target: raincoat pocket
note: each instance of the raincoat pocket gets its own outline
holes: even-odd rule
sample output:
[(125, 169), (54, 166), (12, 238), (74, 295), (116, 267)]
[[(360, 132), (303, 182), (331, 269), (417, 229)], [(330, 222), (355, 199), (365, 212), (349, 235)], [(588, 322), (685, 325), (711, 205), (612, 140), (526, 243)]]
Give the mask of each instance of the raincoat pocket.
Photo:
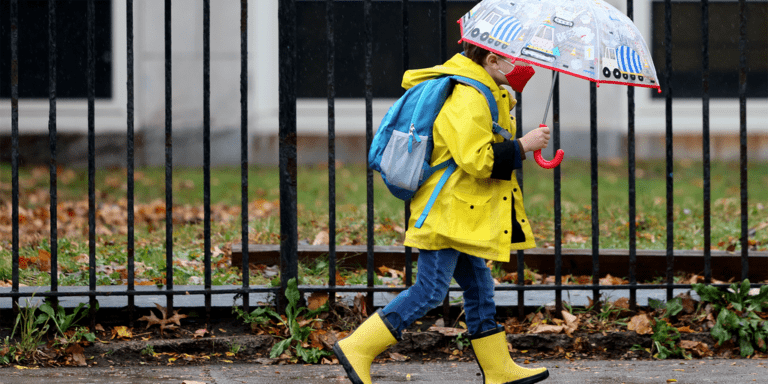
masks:
[(487, 241), (491, 239), (490, 220), (490, 195), (483, 195), (479, 196), (461, 192), (454, 191), (451, 198), (449, 220), (449, 236), (458, 239)]

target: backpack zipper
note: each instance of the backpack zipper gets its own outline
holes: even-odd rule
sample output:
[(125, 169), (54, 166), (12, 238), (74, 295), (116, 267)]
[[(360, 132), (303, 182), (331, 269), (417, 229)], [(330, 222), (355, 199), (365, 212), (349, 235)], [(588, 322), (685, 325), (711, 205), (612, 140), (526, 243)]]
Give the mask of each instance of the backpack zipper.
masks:
[(415, 136), (416, 141), (420, 143), (422, 141), (419, 136), (415, 133), (415, 125), (412, 123), (409, 129), (409, 131), (408, 152), (411, 153), (412, 151), (412, 145), (413, 139)]

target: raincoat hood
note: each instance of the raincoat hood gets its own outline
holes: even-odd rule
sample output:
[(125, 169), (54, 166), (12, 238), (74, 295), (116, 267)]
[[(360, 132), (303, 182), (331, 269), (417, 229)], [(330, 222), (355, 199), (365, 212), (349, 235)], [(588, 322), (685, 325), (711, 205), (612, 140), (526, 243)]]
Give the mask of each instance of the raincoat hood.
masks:
[[(489, 87), (492, 92), (495, 96), (499, 96), (503, 92), (509, 93), (506, 89), (499, 87), (493, 79), (483, 67), (465, 56), (461, 53), (455, 55), (443, 64), (429, 68), (409, 70), (404, 73), (402, 83), (402, 87), (406, 90), (424, 81), (432, 79), (437, 77), (449, 75), (458, 75), (474, 79)], [(510, 97), (511, 108), (515, 106), (516, 100)]]

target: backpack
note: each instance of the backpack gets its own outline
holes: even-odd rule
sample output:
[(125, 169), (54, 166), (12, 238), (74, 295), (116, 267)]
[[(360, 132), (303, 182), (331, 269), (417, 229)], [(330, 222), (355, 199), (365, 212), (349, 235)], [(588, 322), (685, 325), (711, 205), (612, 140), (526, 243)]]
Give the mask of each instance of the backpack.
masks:
[(431, 167), (430, 163), (433, 147), (433, 124), (448, 96), (457, 82), (473, 87), (485, 97), (490, 109), (493, 121), (493, 132), (501, 135), (507, 140), (511, 140), (511, 134), (498, 125), (498, 110), (495, 99), (487, 86), (471, 78), (455, 75), (440, 77), (422, 82), (411, 88), (393, 104), (385, 115), (372, 141), (368, 157), (369, 167), (381, 173), (384, 182), (392, 194), (402, 200), (410, 200), (421, 185), (436, 171), (447, 168), (436, 185), (424, 210), (414, 226), (420, 229), (440, 191), (457, 166), (453, 158)]

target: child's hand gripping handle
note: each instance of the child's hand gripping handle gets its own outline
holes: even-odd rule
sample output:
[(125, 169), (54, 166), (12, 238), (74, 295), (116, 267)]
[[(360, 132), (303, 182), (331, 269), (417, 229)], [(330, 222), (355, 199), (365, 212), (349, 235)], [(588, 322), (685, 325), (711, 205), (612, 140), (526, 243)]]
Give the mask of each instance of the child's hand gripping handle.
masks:
[[(543, 158), (541, 154), (541, 150), (534, 150), (534, 158), (537, 164), (546, 169), (551, 169), (557, 167), (561, 162), (563, 160), (564, 154), (563, 150), (559, 149), (557, 150), (554, 158), (552, 161), (548, 161)], [(545, 124), (540, 124), (540, 128), (546, 126)]]

